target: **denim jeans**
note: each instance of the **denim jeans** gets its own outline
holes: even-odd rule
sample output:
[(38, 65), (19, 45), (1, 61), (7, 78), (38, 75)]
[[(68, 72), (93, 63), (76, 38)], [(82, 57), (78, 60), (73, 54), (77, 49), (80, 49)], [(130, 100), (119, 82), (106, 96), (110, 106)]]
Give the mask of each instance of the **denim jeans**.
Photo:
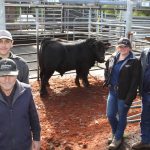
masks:
[(141, 136), (142, 142), (146, 144), (150, 144), (150, 94), (146, 93), (143, 93), (142, 96), (142, 108), (141, 121), (140, 126), (141, 124)]
[(116, 140), (120, 140), (123, 136), (125, 128), (126, 128), (127, 122), (127, 114), (130, 107), (126, 105), (125, 106), (125, 101), (117, 98), (117, 92), (113, 91), (115, 90), (110, 90), (108, 95), (107, 104), (106, 114), (109, 122), (111, 126), (112, 130), (112, 134), (114, 134)]

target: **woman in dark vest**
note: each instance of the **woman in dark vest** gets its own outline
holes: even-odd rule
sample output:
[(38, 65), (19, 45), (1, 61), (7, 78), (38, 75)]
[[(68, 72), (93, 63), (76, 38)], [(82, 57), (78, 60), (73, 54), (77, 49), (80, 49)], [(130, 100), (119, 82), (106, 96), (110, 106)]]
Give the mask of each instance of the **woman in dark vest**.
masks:
[(108, 141), (109, 145), (109, 149), (113, 149), (113, 150), (118, 148), (122, 142), (124, 131), (126, 127), (127, 121), (127, 114), (130, 107), (134, 99), (136, 98), (139, 79), (140, 65), (139, 61), (135, 56), (131, 50), (132, 50), (131, 44), (128, 38), (120, 38), (116, 46), (116, 51), (115, 55), (113, 55), (107, 60), (106, 64), (104, 85), (109, 87), (109, 92), (107, 102), (107, 108), (106, 113), (112, 130), (112, 134), (111, 139), (110, 137)]

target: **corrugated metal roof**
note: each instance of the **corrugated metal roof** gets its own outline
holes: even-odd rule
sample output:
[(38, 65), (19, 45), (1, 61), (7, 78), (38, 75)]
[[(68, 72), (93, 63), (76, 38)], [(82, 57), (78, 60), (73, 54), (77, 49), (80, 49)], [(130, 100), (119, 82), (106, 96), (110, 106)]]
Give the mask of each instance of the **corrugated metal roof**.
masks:
[(62, 3), (80, 3), (78, 4), (85, 3), (96, 3), (110, 5), (126, 5), (127, 4), (127, 0), (59, 0), (61, 4)]
[[(25, 3), (35, 3), (37, 4), (43, 2), (48, 2), (63, 3), (77, 4), (94, 3), (92, 4), (97, 3), (98, 3), (102, 5), (125, 5), (127, 4), (127, 0), (5, 0), (5, 2), (10, 2)], [(146, 7), (150, 7), (150, 1), (137, 0), (133, 0), (134, 3), (139, 6)]]
[(5, 0), (5, 2), (23, 2), (21, 3), (25, 2), (26, 3), (39, 2), (41, 0)]
[(53, 2), (68, 3), (109, 3), (107, 4), (111, 3), (109, 4), (113, 3), (111, 4), (117, 3), (115, 4), (120, 3), (121, 4), (127, 1), (125, 0), (5, 0), (5, 2), (22, 2), (31, 3), (36, 2), (36, 3), (45, 1), (43, 2)]

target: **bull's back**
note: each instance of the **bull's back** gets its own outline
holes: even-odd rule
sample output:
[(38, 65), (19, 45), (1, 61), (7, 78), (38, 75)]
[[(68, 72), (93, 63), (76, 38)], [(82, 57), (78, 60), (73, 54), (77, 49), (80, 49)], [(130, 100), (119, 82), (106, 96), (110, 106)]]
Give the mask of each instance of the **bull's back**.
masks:
[(65, 58), (65, 47), (61, 44), (55, 41), (50, 41), (52, 42), (48, 42), (50, 43), (46, 45), (42, 51), (42, 55), (41, 56), (43, 57), (42, 61), (44, 62), (42, 62), (44, 66), (44, 68), (48, 68), (56, 70), (57, 67), (62, 64)]

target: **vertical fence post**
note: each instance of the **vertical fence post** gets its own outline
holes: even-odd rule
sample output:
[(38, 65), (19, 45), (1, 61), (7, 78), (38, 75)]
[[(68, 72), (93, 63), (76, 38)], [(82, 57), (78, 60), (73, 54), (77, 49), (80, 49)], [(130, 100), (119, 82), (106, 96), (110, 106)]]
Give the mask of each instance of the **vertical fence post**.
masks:
[(91, 8), (90, 6), (89, 12), (88, 25), (88, 38), (90, 38), (91, 28)]
[(0, 0), (0, 29), (6, 29), (5, 16), (5, 0)]
[(96, 36), (97, 38), (100, 30), (100, 23), (99, 25), (100, 21), (100, 18), (101, 20), (100, 15), (100, 11), (101, 10), (97, 9), (97, 13), (96, 18), (97, 16), (96, 20), (97, 19), (96, 32)]
[(38, 60), (37, 67), (37, 79), (39, 82), (39, 70), (40, 72), (39, 63), (39, 56), (38, 58), (39, 54), (39, 8), (37, 7), (35, 8), (36, 14), (36, 37), (37, 51), (37, 62)]
[(126, 26), (125, 37), (128, 37), (128, 35), (131, 31), (132, 23), (132, 18), (133, 6), (133, 2), (131, 0), (127, 0), (127, 5), (126, 18)]

